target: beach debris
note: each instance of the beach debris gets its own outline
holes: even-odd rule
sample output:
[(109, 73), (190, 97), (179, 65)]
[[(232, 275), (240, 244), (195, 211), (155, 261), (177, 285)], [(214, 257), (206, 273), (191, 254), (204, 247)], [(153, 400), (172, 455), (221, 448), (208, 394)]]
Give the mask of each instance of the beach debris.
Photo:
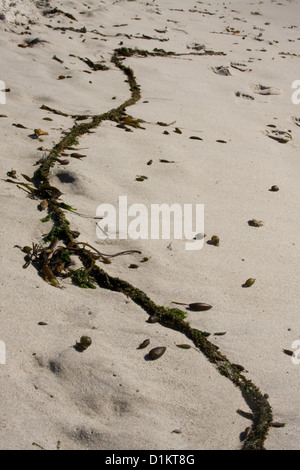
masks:
[(270, 189), (271, 192), (278, 192), (279, 191), (279, 187), (277, 185), (273, 185)]
[(48, 41), (39, 39), (40, 38), (36, 38), (32, 40), (28, 39), (26, 39), (25, 42), (27, 46), (28, 47), (32, 47), (38, 44), (49, 43)]
[(284, 144), (287, 143), (292, 140), (291, 130), (286, 131), (274, 130), (269, 131), (268, 129), (265, 133), (267, 136), (275, 140), (280, 143)]
[(31, 179), (28, 175), (24, 174), (21, 174), (22, 177), (27, 181), (31, 183)]
[(164, 131), (163, 134), (164, 135), (169, 135), (169, 132), (168, 131)]
[(214, 235), (212, 236), (210, 241), (212, 245), (217, 246), (219, 246), (220, 242), (220, 240), (218, 236), (216, 235)]
[(196, 136), (191, 136), (190, 139), (193, 140), (198, 140), (202, 141), (204, 140), (200, 137)]
[(171, 161), (163, 159), (160, 159), (159, 162), (162, 163), (177, 163), (175, 161)]
[(177, 126), (174, 131), (174, 132), (178, 134), (182, 134), (182, 132)]
[(227, 141), (220, 139), (216, 140), (217, 144), (218, 143), (226, 144), (227, 142)]
[(7, 172), (7, 176), (11, 178), (15, 179), (19, 178), (17, 176), (17, 174), (16, 170), (14, 170), (12, 169), (11, 171)]
[(147, 321), (147, 323), (151, 323), (151, 324), (159, 322), (160, 318), (156, 315), (150, 315)]
[(247, 287), (247, 288), (252, 286), (255, 282), (257, 280), (253, 278), (249, 278), (243, 285), (243, 287)]
[(282, 422), (277, 422), (275, 421), (271, 423), (271, 426), (275, 428), (282, 428), (286, 427), (287, 424)]
[(247, 65), (242, 63), (231, 62), (231, 67), (243, 72), (251, 70), (252, 69), (249, 69)]
[(176, 434), (180, 434), (183, 432), (179, 429), (175, 429), (171, 432)]
[(215, 73), (222, 76), (231, 76), (232, 74), (230, 72), (229, 67), (225, 66), (220, 66), (216, 67), (211, 67), (211, 70)]
[(23, 252), (27, 254), (31, 253), (31, 252), (33, 248), (29, 246), (24, 246), (22, 249)]
[(42, 447), (42, 446), (34, 442), (33, 441), (32, 446), (38, 447), (40, 449), (45, 451), (46, 449)]
[(42, 200), (44, 201), (41, 201), (40, 205), (40, 209), (41, 211), (45, 210), (48, 206), (48, 201), (46, 200)]
[(147, 347), (150, 343), (150, 339), (145, 339), (139, 346), (137, 349), (143, 349)]
[(150, 350), (148, 355), (151, 360), (156, 360), (160, 358), (165, 352), (166, 351), (166, 347), (157, 347)]
[(49, 324), (47, 323), (42, 321), (37, 324), (40, 326), (46, 326)]
[(140, 267), (136, 264), (130, 264), (129, 267), (131, 269), (137, 269)]
[(34, 133), (37, 138), (41, 136), (49, 135), (49, 133), (40, 129), (34, 129)]
[(208, 304), (204, 303), (193, 303), (189, 304), (180, 302), (172, 301), (172, 304), (181, 305), (186, 306), (189, 310), (194, 311), (206, 311), (212, 308), (212, 306)]
[(84, 58), (78, 57), (78, 58), (91, 68), (94, 71), (105, 71), (109, 70), (109, 67), (100, 62), (94, 62), (88, 58)]
[(204, 303), (192, 303), (188, 305), (189, 309), (193, 311), (206, 311), (211, 309), (212, 307), (211, 305)]
[(148, 161), (147, 164), (149, 166), (153, 164), (153, 160), (152, 159)]
[(222, 336), (226, 335), (227, 332), (217, 332), (213, 334), (216, 336)]
[(147, 176), (139, 175), (136, 177), (136, 181), (143, 182), (149, 178)]
[(28, 129), (28, 128), (21, 124), (18, 124), (14, 123), (11, 125), (17, 128), (26, 129)]
[(258, 84), (256, 85), (252, 85), (251, 88), (255, 93), (263, 95), (279, 95), (281, 94), (281, 90), (278, 89), (273, 87), (265, 86)]
[(58, 282), (47, 262), (45, 262), (42, 267), (42, 269), (43, 279), (50, 284), (55, 287), (58, 287)]
[(92, 342), (92, 339), (90, 337), (86, 336), (82, 336), (79, 343), (77, 341), (76, 344), (76, 350), (77, 348), (80, 352), (84, 352), (87, 348), (91, 346)]
[(257, 219), (252, 219), (248, 221), (248, 225), (254, 227), (260, 227), (264, 226), (264, 222), (263, 221), (255, 220)]
[(282, 350), (284, 353), (285, 354), (289, 356), (293, 356), (294, 355), (294, 351), (285, 349)]
[(50, 9), (52, 10), (47, 10), (43, 11), (43, 16), (52, 16), (56, 14), (61, 14), (74, 21), (77, 21), (77, 19), (71, 14), (63, 11), (55, 7), (56, 8)]
[(176, 344), (177, 347), (182, 349), (186, 349), (187, 350), (191, 348), (191, 346), (187, 344)]
[(241, 97), (247, 99), (254, 100), (254, 97), (250, 95), (242, 93), (238, 91), (234, 94), (238, 97)]
[(64, 61), (60, 59), (55, 55), (52, 57), (52, 59), (57, 61), (62, 64), (64, 63)]
[(46, 111), (48, 111), (54, 114), (59, 115), (66, 117), (70, 116), (69, 115), (60, 111), (49, 107), (45, 105), (43, 105), (39, 108)]

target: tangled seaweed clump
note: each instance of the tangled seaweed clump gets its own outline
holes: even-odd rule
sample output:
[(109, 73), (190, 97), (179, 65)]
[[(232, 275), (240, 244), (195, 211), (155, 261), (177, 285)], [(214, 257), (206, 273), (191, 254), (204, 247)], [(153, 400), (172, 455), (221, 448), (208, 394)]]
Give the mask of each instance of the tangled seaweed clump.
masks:
[[(221, 374), (233, 382), (241, 391), (247, 403), (253, 412), (253, 425), (243, 444), (243, 450), (259, 450), (264, 448), (264, 443), (273, 421), (271, 405), (256, 386), (242, 374), (241, 368), (230, 362), (208, 338), (210, 334), (191, 327), (186, 320), (187, 313), (175, 308), (169, 308), (155, 304), (146, 294), (126, 281), (111, 276), (100, 267), (96, 262), (108, 260), (112, 257), (131, 253), (126, 252), (109, 255), (103, 254), (88, 244), (77, 241), (81, 234), (71, 229), (65, 213), (73, 209), (60, 201), (61, 194), (58, 189), (50, 185), (50, 171), (55, 165), (62, 152), (76, 144), (79, 138), (99, 126), (105, 121), (130, 124), (139, 127), (141, 121), (135, 119), (126, 113), (126, 108), (136, 103), (141, 97), (141, 91), (132, 69), (123, 64), (124, 59), (135, 55), (141, 57), (156, 56), (163, 57), (181, 55), (155, 48), (153, 52), (136, 49), (121, 48), (114, 51), (111, 61), (127, 78), (131, 93), (131, 97), (118, 107), (99, 115), (93, 116), (89, 122), (78, 124), (80, 116), (76, 116), (74, 127), (53, 148), (34, 173), (33, 179), (35, 186), (25, 183), (17, 182), (24, 187), (32, 198), (42, 201), (47, 201), (45, 208), (48, 212), (48, 220), (52, 220), (53, 226), (49, 233), (44, 237), (44, 243), (50, 243), (49, 246), (35, 244), (25, 251), (25, 268), (32, 264), (49, 284), (59, 288), (58, 278), (71, 278), (74, 284), (82, 288), (89, 288), (94, 289), (98, 286), (112, 291), (120, 292), (137, 304), (150, 316), (155, 316), (162, 325), (180, 332), (193, 342), (194, 346), (202, 352)], [(72, 269), (72, 258), (77, 258), (83, 266), (76, 270)], [(49, 111), (65, 115), (49, 108), (43, 107)], [(5, 180), (11, 183), (18, 184), (13, 180)], [(159, 354), (165, 352), (160, 349)]]

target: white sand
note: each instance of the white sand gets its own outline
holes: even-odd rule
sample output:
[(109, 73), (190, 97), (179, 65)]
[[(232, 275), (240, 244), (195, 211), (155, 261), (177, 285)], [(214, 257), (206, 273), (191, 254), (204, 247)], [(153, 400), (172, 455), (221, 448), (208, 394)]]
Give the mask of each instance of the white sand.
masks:
[[(79, 141), (80, 152), (88, 155), (83, 161), (72, 159), (69, 166), (55, 165), (50, 181), (63, 192), (62, 200), (90, 218), (67, 213), (72, 229), (80, 231), (80, 239), (109, 253), (136, 249), (152, 259), (142, 265), (140, 255), (122, 256), (103, 268), (110, 274), (126, 280), (147, 293), (158, 305), (173, 306), (171, 302), (205, 302), (214, 306), (209, 312), (190, 312), (187, 319), (194, 328), (212, 333), (210, 339), (231, 362), (244, 365), (248, 376), (269, 399), (275, 421), (287, 423), (284, 429), (271, 428), (264, 446), (268, 449), (299, 449), (299, 367), (282, 350), (291, 349), (293, 341), (300, 340), (299, 313), (299, 211), (300, 129), (291, 118), (300, 116), (300, 105), (292, 104), (292, 81), (299, 79), (300, 6), (298, 0), (266, 1), (196, 2), (189, 0), (124, 1), (94, 0), (79, 5), (77, 1), (15, 2), (1, 1), (5, 19), (0, 20), (0, 78), (11, 91), (6, 94), (6, 105), (0, 105), (2, 137), (0, 169), (2, 179), (13, 168), (22, 182), (21, 173), (32, 176), (43, 153), (36, 148), (51, 149), (74, 124), (72, 118), (55, 115), (40, 109), (43, 104), (70, 114), (101, 114), (121, 104), (131, 96), (124, 76), (109, 60), (121, 41), (125, 47), (151, 50), (158, 48), (179, 53), (193, 52), (194, 44), (203, 44), (207, 50), (222, 51), (227, 55), (131, 58), (123, 62), (132, 68), (141, 87), (142, 99), (126, 112), (147, 122), (130, 134), (108, 121)], [(195, 449), (239, 449), (242, 445), (239, 436), (252, 422), (239, 415), (236, 410), (250, 411), (239, 390), (198, 351), (178, 349), (175, 344), (192, 343), (180, 333), (146, 321), (149, 315), (123, 295), (103, 289), (83, 290), (62, 279), (63, 289), (56, 289), (40, 278), (32, 265), (23, 271), (24, 255), (15, 247), (39, 243), (53, 225), (39, 222), (46, 213), (37, 211), (39, 201), (30, 198), (17, 186), (1, 181), (1, 317), (0, 340), (6, 342), (7, 365), (0, 365), (0, 449), (32, 449), (33, 442), (50, 451), (60, 441), (62, 449)], [(117, 204), (121, 195), (127, 195), (129, 203), (205, 204), (205, 234), (220, 236), (219, 248), (206, 243), (200, 252), (185, 251), (185, 240), (112, 240), (104, 242), (97, 239), (94, 217), (99, 203)], [(166, 354), (157, 361), (146, 361), (144, 357), (149, 350), (137, 350), (139, 343), (150, 337), (151, 347), (167, 346)], [(284, 145), (264, 135), (271, 123), (279, 130), (291, 131), (293, 139)], [(95, 61), (104, 60), (111, 70), (86, 73), (90, 67), (70, 54)], [(92, 338), (93, 345), (81, 355), (72, 347), (84, 333)], [(72, 14), (78, 22), (63, 15), (43, 16), (43, 11), (56, 8)], [(281, 94), (263, 95), (254, 92), (257, 85), (279, 89)], [(42, 143), (29, 137), (35, 128), (47, 131)], [(26, 49), (17, 46), (35, 38), (47, 41)], [(217, 75), (211, 67), (229, 67), (231, 76)], [(247, 221), (254, 218), (265, 222), (262, 228), (250, 228)], [(89, 32), (61, 31), (53, 27), (84, 28)], [(242, 285), (251, 276), (257, 281), (250, 289), (242, 289)], [(244, 72), (230, 66), (241, 62), (251, 69)], [(136, 38), (143, 35), (169, 40), (164, 42)], [(166, 129), (156, 125), (157, 121), (177, 123)], [(137, 175), (149, 176), (145, 182), (134, 181)], [(176, 164), (160, 164), (159, 159), (175, 160)], [(276, 183), (281, 191), (272, 193), (268, 189)], [(133, 262), (141, 265), (137, 270), (127, 268)], [(182, 136), (173, 132), (176, 125), (182, 130)], [(188, 139), (196, 134), (204, 141)], [(17, 128), (11, 124), (23, 124), (27, 129)], [(59, 75), (73, 77), (58, 81)], [(55, 54), (64, 64), (52, 59)], [(212, 336), (223, 331), (226, 336)]]

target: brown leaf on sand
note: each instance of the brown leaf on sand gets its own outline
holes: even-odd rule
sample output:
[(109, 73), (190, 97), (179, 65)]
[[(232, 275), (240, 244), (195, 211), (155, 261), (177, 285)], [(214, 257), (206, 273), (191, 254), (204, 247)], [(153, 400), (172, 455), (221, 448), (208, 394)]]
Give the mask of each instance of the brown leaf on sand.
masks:
[(45, 135), (49, 135), (49, 133), (40, 129), (34, 129), (34, 132), (37, 137)]
[(13, 123), (12, 125), (15, 127), (23, 129), (27, 129), (24, 125), (20, 124), (17, 124)]
[(47, 200), (43, 200), (42, 202), (41, 200), (40, 207), (42, 211), (45, 210), (48, 206), (48, 202)]
[(289, 350), (285, 349), (283, 349), (283, 351), (286, 355), (293, 356), (294, 352), (294, 351)]

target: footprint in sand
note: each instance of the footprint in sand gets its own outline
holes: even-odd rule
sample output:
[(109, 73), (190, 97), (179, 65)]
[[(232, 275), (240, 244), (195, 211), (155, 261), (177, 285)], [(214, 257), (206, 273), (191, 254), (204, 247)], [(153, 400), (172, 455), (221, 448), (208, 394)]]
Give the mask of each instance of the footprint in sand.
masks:
[(232, 75), (229, 70), (229, 67), (224, 66), (220, 66), (218, 67), (211, 67), (211, 70), (215, 73), (219, 75), (226, 76), (230, 76)]
[(265, 133), (267, 136), (275, 140), (280, 143), (287, 143), (292, 140), (291, 130), (285, 131), (280, 131), (275, 129), (273, 130), (267, 130)]
[(252, 85), (251, 88), (255, 93), (263, 95), (280, 95), (281, 93), (282, 92), (278, 89), (273, 87), (264, 86), (259, 84), (257, 85)]
[(294, 117), (292, 117), (293, 120), (296, 125), (300, 127), (300, 118)]

